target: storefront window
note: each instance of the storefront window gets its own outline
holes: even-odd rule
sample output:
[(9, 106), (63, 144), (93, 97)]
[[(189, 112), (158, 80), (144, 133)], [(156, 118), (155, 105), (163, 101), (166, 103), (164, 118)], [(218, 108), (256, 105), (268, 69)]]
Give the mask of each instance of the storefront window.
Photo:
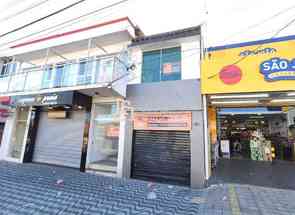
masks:
[(180, 47), (176, 47), (174, 48), (162, 49), (160, 50), (144, 52), (143, 57), (143, 61), (142, 72), (143, 70), (142, 78), (142, 82), (154, 82), (174, 80), (180, 80), (181, 78), (181, 49)]
[(271, 161), (276, 160), (295, 161), (295, 107), (268, 107), (246, 108), (222, 108), (217, 111), (218, 125), (218, 134), (220, 142), (220, 153), (223, 158), (238, 159), (248, 159), (258, 161)]
[(119, 136), (119, 121), (118, 108), (116, 103), (104, 103), (102, 104), (96, 104), (95, 106), (93, 124), (93, 133), (92, 142), (89, 147), (88, 156), (88, 168), (93, 170), (116, 173), (117, 169), (118, 150)]
[(10, 151), (10, 157), (13, 158), (17, 159), (21, 159), (22, 152), (26, 130), (28, 117), (29, 113), (29, 108), (21, 108), (18, 110), (15, 128), (12, 138), (12, 141)]

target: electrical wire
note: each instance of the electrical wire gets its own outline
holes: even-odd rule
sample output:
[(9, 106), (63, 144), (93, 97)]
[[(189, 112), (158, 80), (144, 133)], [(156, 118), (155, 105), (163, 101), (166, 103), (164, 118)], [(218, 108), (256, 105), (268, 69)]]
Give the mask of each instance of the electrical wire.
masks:
[[(275, 38), (277, 36), (284, 30), (294, 23), (295, 22), (295, 18), (292, 19), (292, 20), (285, 25), (283, 26), (277, 31), (275, 33), (271, 38), (269, 38), (270, 40)], [(230, 65), (235, 65), (241, 62), (247, 58), (250, 57), (246, 55), (244, 56), (243, 56), (239, 59)], [(251, 51), (253, 52), (257, 51), (259, 49), (265, 45), (266, 44), (261, 44), (254, 49)], [(209, 79), (213, 78), (219, 74), (219, 72), (217, 73), (212, 75), (207, 78)]]
[(63, 8), (56, 11), (45, 16), (31, 22), (16, 28), (5, 33), (1, 34), (0, 33), (0, 38), (16, 32), (21, 30), (25, 28), (35, 24), (49, 18), (53, 16), (61, 13), (73, 7), (86, 1), (87, 0), (80, 0), (73, 3)]
[(265, 23), (280, 16), (281, 15), (282, 15), (291, 10), (295, 9), (295, 5), (292, 6), (287, 8), (286, 8), (267, 18), (263, 20), (262, 21), (249, 26), (246, 28), (229, 36), (221, 42), (219, 43), (223, 43), (230, 39), (251, 29), (256, 28)]
[[(78, 23), (87, 19), (92, 18), (90, 17), (85, 17), (85, 19), (78, 20), (74, 22), (70, 23), (66, 25), (62, 25), (62, 26), (51, 31), (47, 32), (44, 34), (38, 35), (38, 37), (45, 37), (51, 34), (64, 29), (72, 26)], [(111, 11), (111, 12), (99, 18), (102, 19), (103, 19), (107, 17), (112, 15), (114, 12), (115, 11)]]
[(37, 32), (35, 32), (25, 36), (0, 44), (0, 47), (5, 46), (11, 43), (12, 43), (28, 38), (32, 36), (37, 35), (43, 32), (45, 32), (49, 30), (53, 29), (57, 27), (62, 26), (66, 24), (80, 19), (102, 11), (113, 7), (129, 1), (130, 0), (122, 0), (117, 2), (116, 2), (90, 12), (79, 16), (61, 23), (44, 29)]
[[(134, 76), (130, 79), (127, 81), (132, 81), (138, 78), (138, 73), (135, 73), (129, 66), (129, 71), (128, 69), (127, 73), (115, 80), (114, 80), (109, 84), (110, 86), (116, 82), (121, 80), (127, 76), (132, 75)], [(181, 51), (181, 53), (183, 53), (190, 52), (195, 50), (198, 51), (198, 52), (185, 56), (182, 57), (182, 59), (186, 59), (196, 55), (200, 53), (200, 48), (192, 48), (190, 49), (186, 49)], [(143, 63), (143, 61), (139, 62), (138, 62), (131, 64), (134, 65), (136, 69), (136, 67), (142, 65)], [(153, 60), (149, 60), (148, 62), (150, 63), (159, 62), (159, 60), (155, 60), (157, 59)], [(169, 54), (169, 57), (180, 55), (177, 53), (172, 53), (174, 54)]]
[(12, 14), (7, 15), (6, 17), (0, 18), (0, 22), (3, 22), (11, 19), (33, 9), (51, 0), (42, 0), (44, 1), (40, 1), (34, 4), (32, 4), (29, 6), (20, 11), (18, 11)]

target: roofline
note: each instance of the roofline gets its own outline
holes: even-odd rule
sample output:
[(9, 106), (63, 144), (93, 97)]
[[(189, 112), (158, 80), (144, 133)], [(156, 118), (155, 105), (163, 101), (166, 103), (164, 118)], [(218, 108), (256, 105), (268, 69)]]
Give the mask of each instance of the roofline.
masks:
[(38, 39), (32, 40), (14, 45), (8, 48), (14, 49), (13, 48), (25, 47), (23, 46), (25, 46), (38, 43), (62, 37), (67, 36), (78, 33), (94, 29), (121, 22), (126, 21), (128, 21), (134, 30), (136, 30), (136, 26), (133, 24), (129, 18), (130, 17), (123, 17), (114, 20), (108, 21), (101, 23), (93, 25), (88, 26), (83, 28), (80, 28), (73, 30), (57, 34), (51, 35), (52, 36), (43, 37)]
[(259, 40), (255, 41), (251, 41), (240, 43), (236, 43), (219, 46), (211, 47), (207, 48), (207, 51), (211, 52), (212, 51), (216, 51), (228, 49), (237, 48), (241, 47), (257, 45), (266, 44), (277, 42), (279, 42), (291, 40), (295, 40), (295, 35), (288, 35), (290, 36), (286, 36), (274, 38)]
[(189, 37), (197, 35), (201, 35), (201, 26), (195, 26), (193, 27), (171, 31), (147, 36), (142, 36), (134, 39), (132, 43), (132, 44), (129, 45), (129, 47), (141, 46), (142, 45), (153, 43), (160, 42), (168, 40), (176, 39), (180, 38)]

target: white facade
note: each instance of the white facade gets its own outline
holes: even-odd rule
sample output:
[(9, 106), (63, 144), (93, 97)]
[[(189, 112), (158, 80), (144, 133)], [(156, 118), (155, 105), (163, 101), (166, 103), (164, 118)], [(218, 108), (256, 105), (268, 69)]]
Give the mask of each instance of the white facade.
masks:
[[(89, 33), (78, 31), (77, 37), (70, 35), (67, 42), (51, 40), (46, 44), (47, 38), (20, 44), (15, 46), (16, 50), (9, 50), (14, 53), (12, 64), (17, 62), (15, 67), (10, 67), (15, 71), (10, 71), (0, 79), (5, 87), (0, 91), (0, 95), (19, 97), (26, 99), (26, 96), (32, 96), (28, 99), (36, 101), (39, 94), (54, 95), (68, 91), (76, 92), (91, 99), (91, 113), (90, 106), (82, 106), (74, 104), (45, 105), (41, 108), (39, 104), (34, 103), (26, 106), (24, 102), (19, 102), (14, 114), (8, 118), (0, 152), (0, 159), (18, 162), (38, 162), (33, 155), (28, 160), (26, 155), (32, 145), (36, 151), (30, 153), (37, 155), (37, 148), (34, 144), (30, 143), (32, 135), (31, 122), (35, 122), (32, 116), (38, 111), (42, 112), (43, 124), (41, 118), (37, 121), (43, 125), (43, 129), (37, 129), (38, 134), (38, 140), (39, 148), (39, 161), (50, 164), (66, 163), (74, 168), (80, 162), (80, 169), (84, 171), (113, 176), (129, 178), (131, 174), (132, 158), (133, 107), (126, 99), (127, 84), (137, 84), (144, 83), (142, 76), (143, 68), (143, 56), (145, 52), (156, 50), (176, 50), (177, 60), (167, 59), (167, 65), (173, 67), (171, 74), (178, 77), (174, 79), (162, 79), (160, 81), (200, 79), (200, 34), (197, 26), (187, 30), (180, 30), (177, 38), (170, 38), (141, 46), (132, 46), (134, 33), (130, 29), (130, 25), (124, 26), (126, 30), (118, 29), (116, 23), (114, 28), (100, 31), (92, 29)], [(63, 111), (75, 115), (73, 111), (85, 111), (85, 120), (67, 117), (49, 122), (49, 113), (55, 108)], [(75, 145), (65, 148), (68, 143), (78, 142), (69, 140), (61, 135), (63, 127), (60, 123), (68, 118), (73, 121), (64, 122), (70, 129), (65, 129), (65, 134), (76, 133), (83, 139), (82, 147)], [(63, 157), (74, 157), (74, 153), (69, 156), (55, 156), (59, 151), (60, 144), (63, 150), (68, 153), (72, 150), (81, 153), (81, 162), (75, 156), (75, 165), (70, 165), (74, 163)], [(29, 107), (28, 118), (19, 120), (23, 106)], [(57, 141), (39, 138), (41, 136), (50, 136), (58, 133), (59, 144), (54, 145)], [(84, 126), (83, 138), (70, 124), (79, 125), (79, 132)], [(156, 72), (165, 74), (161, 63)], [(13, 153), (17, 154), (17, 159), (12, 158)], [(45, 131), (47, 135), (43, 135), (40, 130)], [(45, 145), (41, 146), (43, 142), (51, 146)], [(57, 126), (59, 133), (54, 130)], [(18, 129), (24, 132), (19, 134)]]
[[(55, 39), (47, 38), (38, 38), (34, 41), (24, 41), (13, 48), (6, 52), (1, 52), (1, 56), (7, 56), (12, 60), (0, 78), (0, 96), (33, 96), (45, 93), (56, 93), (68, 91), (75, 91), (93, 98), (93, 107), (98, 104), (111, 103), (118, 105), (119, 129), (118, 157), (117, 168), (113, 175), (122, 177), (124, 174), (123, 167), (124, 151), (125, 115), (120, 112), (121, 104), (125, 96), (128, 79), (127, 69), (130, 62), (128, 59), (128, 46), (135, 35), (135, 30), (132, 24), (128, 18), (123, 18), (118, 20), (106, 22), (86, 30), (82, 28), (74, 32), (67, 33), (63, 36), (56, 35)], [(17, 112), (21, 108), (16, 108), (13, 114), (7, 118), (0, 150), (0, 160), (4, 160), (18, 162), (23, 162), (28, 132), (30, 124), (31, 108), (29, 112), (22, 141), (21, 155), (18, 160), (11, 157), (11, 151), (12, 143), (18, 138), (16, 133), (18, 116)], [(93, 146), (94, 120), (94, 108), (90, 122), (88, 155), (86, 158), (86, 167), (95, 157), (96, 148)], [(56, 79), (62, 80), (61, 84), (56, 85)], [(85, 61), (85, 68), (81, 70), (83, 63)], [(61, 72), (64, 76), (58, 77)], [(50, 76), (47, 69), (50, 68)], [(61, 70), (59, 65), (63, 65)]]

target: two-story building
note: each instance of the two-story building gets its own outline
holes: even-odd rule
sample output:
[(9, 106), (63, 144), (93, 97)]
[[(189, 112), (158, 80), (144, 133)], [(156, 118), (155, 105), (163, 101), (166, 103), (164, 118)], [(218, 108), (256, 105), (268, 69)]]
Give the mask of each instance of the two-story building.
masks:
[(10, 97), (11, 107), (6, 122), (0, 151), (1, 159), (17, 162), (32, 162), (71, 167), (90, 172), (114, 176), (188, 185), (199, 187), (204, 185), (205, 177), (203, 122), (203, 109), (199, 83), (200, 73), (201, 40), (200, 26), (146, 37), (126, 16), (125, 17), (74, 30), (42, 37), (14, 44), (1, 55), (9, 60), (2, 66), (6, 68), (0, 79), (0, 97)]
[(203, 186), (206, 178), (205, 165), (205, 160), (203, 111), (202, 99), (200, 91), (200, 79), (201, 41), (201, 28), (198, 26), (149, 36), (136, 38), (129, 47), (132, 54), (133, 62), (138, 70), (127, 88), (127, 100), (133, 109), (133, 128), (132, 145), (130, 140), (129, 142), (132, 153), (131, 167), (131, 178), (145, 179), (199, 187)]
[(124, 119), (121, 113), (122, 102), (125, 97), (129, 71), (128, 46), (139, 31), (128, 18), (124, 17), (119, 19), (109, 21), (57, 34), (49, 35), (26, 41), (21, 41), (11, 46), (7, 52), (1, 52), (9, 61), (3, 66), (7, 68), (1, 76), (0, 91), (1, 96), (10, 96), (13, 110), (7, 119), (1, 149), (1, 158), (9, 161), (22, 162), (33, 162), (67, 166), (83, 170), (108, 172), (120, 175), (121, 173), (117, 171), (120, 146), (125, 140), (119, 140), (120, 132), (124, 132)]

